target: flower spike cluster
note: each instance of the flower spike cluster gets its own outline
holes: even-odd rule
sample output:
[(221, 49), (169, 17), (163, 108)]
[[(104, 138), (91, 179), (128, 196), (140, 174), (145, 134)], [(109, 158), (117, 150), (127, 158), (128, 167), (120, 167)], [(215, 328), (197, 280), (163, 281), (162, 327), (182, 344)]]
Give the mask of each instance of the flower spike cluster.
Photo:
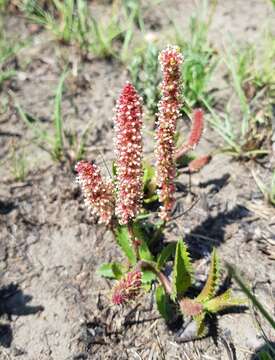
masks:
[(178, 47), (169, 46), (159, 54), (159, 59), (163, 76), (163, 80), (161, 85), (162, 97), (158, 105), (158, 114), (157, 132), (156, 137), (157, 141), (155, 153), (157, 161), (157, 183), (159, 190), (159, 196), (160, 200), (163, 204), (160, 215), (163, 220), (168, 220), (174, 203), (174, 194), (175, 190), (174, 179), (176, 174), (175, 153), (175, 137), (177, 121), (180, 114), (180, 109), (182, 105), (180, 97), (181, 83), (180, 79), (181, 75), (180, 68), (183, 61), (183, 57)]
[(113, 186), (111, 182), (106, 182), (102, 177), (99, 168), (95, 164), (85, 161), (80, 161), (76, 164), (75, 169), (78, 174), (77, 178), (77, 182), (81, 185), (84, 195), (86, 204), (91, 210), (93, 214), (99, 216), (99, 223), (110, 224), (112, 217), (114, 213), (114, 201)]
[(133, 85), (127, 82), (122, 91), (116, 105), (114, 121), (115, 127), (115, 141), (114, 141), (116, 160), (117, 182), (117, 193), (116, 214), (119, 220), (120, 224), (128, 224), (138, 213), (140, 209), (142, 197), (142, 178), (143, 174), (142, 165), (142, 139), (141, 135), (142, 121), (142, 104), (141, 99)]
[(122, 305), (126, 303), (131, 300), (135, 299), (138, 295), (140, 291), (142, 283), (141, 280), (142, 273), (139, 271), (134, 271), (127, 273), (125, 277), (122, 279), (114, 286), (112, 294), (112, 302), (117, 305)]

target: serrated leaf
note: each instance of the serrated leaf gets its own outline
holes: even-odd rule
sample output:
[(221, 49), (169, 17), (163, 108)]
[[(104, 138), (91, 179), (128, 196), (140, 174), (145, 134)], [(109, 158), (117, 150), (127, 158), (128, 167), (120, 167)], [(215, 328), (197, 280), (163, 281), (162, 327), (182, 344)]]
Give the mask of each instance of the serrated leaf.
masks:
[(188, 251), (186, 246), (182, 240), (179, 240), (177, 244), (174, 265), (173, 269), (172, 292), (171, 296), (173, 300), (182, 296), (190, 286), (192, 282), (193, 272), (192, 265), (190, 260)]
[(204, 302), (211, 299), (215, 294), (219, 286), (220, 276), (220, 266), (218, 256), (215, 248), (214, 248), (212, 253), (211, 262), (210, 268), (207, 280), (201, 292), (196, 299), (196, 300), (200, 302)]
[(205, 314), (204, 312), (198, 315), (193, 317), (196, 323), (197, 329), (197, 337), (200, 338), (204, 337), (207, 333), (208, 330), (206, 325), (205, 322)]
[(115, 231), (115, 237), (118, 244), (121, 248), (124, 253), (129, 260), (129, 262), (133, 265), (135, 265), (137, 261), (136, 257), (129, 235), (127, 227), (118, 225)]
[(115, 262), (111, 263), (105, 263), (101, 265), (97, 271), (101, 276), (112, 279), (116, 279), (119, 280), (123, 275), (126, 269), (120, 264)]
[(166, 263), (171, 256), (175, 254), (176, 247), (176, 243), (171, 243), (169, 244), (163, 248), (158, 258), (157, 262), (157, 266), (158, 270), (161, 270), (163, 266), (165, 266)]
[(229, 288), (227, 291), (220, 295), (208, 301), (203, 304), (205, 310), (212, 313), (216, 313), (225, 309), (229, 307), (241, 305), (245, 305), (245, 301), (244, 299), (234, 298), (232, 296), (231, 291)]
[(164, 289), (162, 286), (158, 286), (155, 293), (156, 302), (158, 310), (161, 315), (167, 322), (173, 318), (173, 307), (170, 301), (170, 299), (168, 295), (166, 294)]

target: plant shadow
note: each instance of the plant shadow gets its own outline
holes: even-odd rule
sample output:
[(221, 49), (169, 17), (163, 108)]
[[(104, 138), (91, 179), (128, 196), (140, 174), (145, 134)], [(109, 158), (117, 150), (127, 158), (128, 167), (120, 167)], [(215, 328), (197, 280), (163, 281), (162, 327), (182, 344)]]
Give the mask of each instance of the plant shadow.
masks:
[(234, 208), (226, 212), (222, 211), (215, 216), (211, 216), (211, 215), (200, 224), (192, 229), (190, 233), (185, 235), (185, 240), (188, 246), (191, 256), (195, 259), (199, 259), (203, 257), (207, 254), (211, 253), (212, 249), (221, 245), (225, 241), (226, 229), (227, 226), (249, 216), (250, 212), (244, 207), (240, 205), (236, 205)]
[[(44, 307), (40, 305), (36, 306), (28, 305), (28, 304), (32, 299), (32, 295), (25, 295), (17, 284), (12, 283), (4, 287), (0, 288), (0, 317), (3, 317), (10, 322), (12, 321), (12, 315), (19, 316), (24, 316), (31, 315), (35, 314), (44, 310)], [(13, 339), (13, 334), (12, 329), (10, 323), (0, 323), (0, 345), (7, 348), (10, 347)]]

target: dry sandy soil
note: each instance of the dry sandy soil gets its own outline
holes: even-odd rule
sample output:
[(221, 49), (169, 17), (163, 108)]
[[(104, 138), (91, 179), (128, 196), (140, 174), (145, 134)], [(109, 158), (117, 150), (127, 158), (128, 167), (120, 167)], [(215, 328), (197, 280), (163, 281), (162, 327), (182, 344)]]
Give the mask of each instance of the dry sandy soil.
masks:
[[(6, 105), (5, 111), (0, 110), (0, 156), (1, 164), (0, 205), (0, 282), (0, 359), (27, 360), (133, 359), (254, 359), (256, 352), (264, 343), (259, 326), (252, 311), (247, 310), (219, 315), (217, 334), (202, 340), (183, 344), (177, 341), (181, 326), (169, 329), (160, 318), (153, 302), (153, 295), (147, 294), (140, 298), (137, 306), (132, 305), (122, 310), (111, 305), (109, 299), (111, 283), (95, 273), (101, 262), (122, 257), (110, 234), (94, 224), (84, 205), (70, 166), (53, 163), (48, 153), (34, 142), (32, 133), (19, 118), (11, 99)], [(219, 155), (198, 175), (194, 176), (192, 190), (201, 200), (183, 217), (176, 218), (167, 233), (167, 240), (176, 240), (182, 235), (188, 243), (201, 280), (205, 279), (211, 248), (216, 245), (222, 260), (235, 264), (268, 310), (272, 313), (275, 277), (274, 255), (275, 227), (275, 210), (265, 203), (249, 171), (250, 164), (234, 162), (228, 157)], [(66, 130), (75, 129), (79, 135), (89, 125), (86, 157), (102, 163), (101, 152), (108, 161), (112, 158), (112, 108), (122, 86), (128, 77), (127, 71), (115, 61), (92, 59), (79, 64), (78, 76), (67, 79), (63, 103), (63, 113)], [(0, 94), (2, 104), (7, 98), (7, 91), (11, 89), (23, 108), (38, 118), (45, 127), (50, 127), (53, 111), (53, 97), (58, 79), (63, 70), (65, 53), (73, 59), (75, 55), (72, 49), (59, 50), (44, 31), (35, 35), (32, 46), (27, 46), (13, 60), (19, 75), (4, 85)], [(272, 18), (272, 7), (264, 0), (219, 1), (210, 34), (216, 48), (223, 46), (230, 32), (238, 42), (258, 40), (263, 23)], [(191, 0), (169, 0), (144, 13), (147, 30), (159, 32), (170, 25), (168, 14), (186, 29), (194, 4)], [(28, 160), (29, 173), (23, 182), (16, 182), (11, 175), (9, 155), (13, 146), (23, 149)], [(31, 30), (24, 20), (16, 15), (7, 15), (5, 27), (15, 36), (19, 33), (26, 39)], [(179, 177), (177, 213), (190, 206), (190, 200), (186, 193), (187, 176)], [(208, 128), (200, 148), (201, 152), (212, 149), (217, 142), (215, 134)], [(275, 336), (263, 321), (259, 320), (269, 338), (275, 342)], [(264, 167), (254, 166), (261, 172), (269, 172)], [(232, 288), (238, 293), (235, 283)]]

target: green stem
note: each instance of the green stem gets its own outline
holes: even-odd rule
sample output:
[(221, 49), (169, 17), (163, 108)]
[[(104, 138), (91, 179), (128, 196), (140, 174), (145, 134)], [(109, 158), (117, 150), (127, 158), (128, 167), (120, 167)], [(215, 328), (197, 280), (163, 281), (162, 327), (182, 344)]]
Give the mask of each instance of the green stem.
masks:
[(129, 222), (127, 226), (128, 228), (129, 236), (131, 240), (135, 253), (137, 261), (139, 260), (139, 247), (140, 243), (138, 239), (135, 236), (133, 228), (133, 223), (131, 222)]

